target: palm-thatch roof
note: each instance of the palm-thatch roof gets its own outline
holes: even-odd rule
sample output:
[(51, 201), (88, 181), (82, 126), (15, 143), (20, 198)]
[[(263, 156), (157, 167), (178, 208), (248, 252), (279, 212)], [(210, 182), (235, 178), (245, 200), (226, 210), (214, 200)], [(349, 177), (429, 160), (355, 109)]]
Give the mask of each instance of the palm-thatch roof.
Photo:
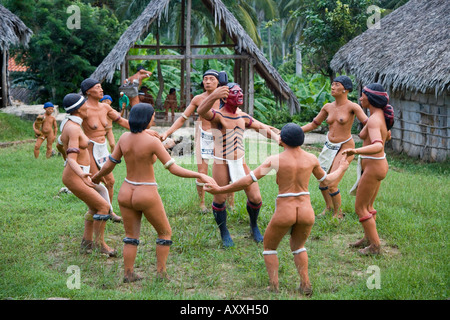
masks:
[(21, 45), (26, 46), (28, 43), (32, 35), (32, 31), (15, 15), (10, 11), (1, 5), (0, 6), (0, 51), (4, 51), (8, 50), (10, 46)]
[(394, 91), (433, 92), (437, 95), (450, 89), (450, 35), (449, 31), (450, 21), (450, 0), (411, 0), (410, 1), (380, 20), (380, 28), (371, 28), (353, 39), (341, 48), (332, 59), (330, 66), (336, 72), (344, 71), (355, 76), (360, 83), (365, 84), (377, 82)]
[[(300, 105), (295, 95), (273, 66), (268, 61), (238, 21), (220, 0), (202, 0), (205, 5), (213, 12), (215, 20), (215, 24), (224, 27), (230, 37), (235, 43), (239, 53), (249, 55), (255, 62), (255, 69), (266, 82), (268, 87), (273, 91), (275, 95), (287, 101), (291, 111), (295, 110), (300, 112)], [(133, 47), (135, 43), (148, 29), (151, 24), (156, 18), (160, 19), (170, 0), (152, 0), (141, 14), (130, 26), (124, 33), (109, 54), (97, 68), (91, 76), (100, 81), (106, 80), (111, 82), (115, 71), (120, 69), (121, 65), (124, 61), (129, 49)]]

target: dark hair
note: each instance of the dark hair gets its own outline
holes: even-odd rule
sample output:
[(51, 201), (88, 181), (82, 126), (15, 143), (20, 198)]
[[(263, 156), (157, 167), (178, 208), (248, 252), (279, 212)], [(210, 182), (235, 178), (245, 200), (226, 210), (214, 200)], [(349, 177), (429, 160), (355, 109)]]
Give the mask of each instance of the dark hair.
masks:
[(300, 126), (298, 124), (294, 123), (287, 123), (287, 124), (283, 126), (280, 133), (280, 137), (283, 142), (287, 145), (293, 147), (301, 146), (304, 142), (304, 132)]
[(131, 133), (137, 133), (141, 132), (146, 129), (151, 120), (154, 113), (154, 108), (150, 104), (146, 103), (139, 103), (132, 107), (129, 116), (129, 121), (128, 119)]
[(373, 83), (364, 87), (362, 91), (367, 97), (371, 105), (376, 108), (383, 109), (387, 130), (389, 130), (393, 127), (394, 123), (394, 110), (392, 106), (388, 104), (389, 102), (389, 97), (387, 93), (382, 85), (377, 83)]
[[(238, 83), (230, 82), (226, 84), (230, 90), (235, 86), (239, 86), (240, 88), (240, 85)], [(225, 104), (225, 101), (222, 99), (220, 99), (220, 104), (219, 108), (221, 109)]]
[(353, 88), (352, 82), (350, 78), (346, 76), (338, 76), (332, 81), (334, 82), (338, 82), (342, 84), (344, 88), (350, 92), (352, 92)]
[(170, 88), (169, 93), (170, 94), (171, 94), (177, 90), (174, 88)]

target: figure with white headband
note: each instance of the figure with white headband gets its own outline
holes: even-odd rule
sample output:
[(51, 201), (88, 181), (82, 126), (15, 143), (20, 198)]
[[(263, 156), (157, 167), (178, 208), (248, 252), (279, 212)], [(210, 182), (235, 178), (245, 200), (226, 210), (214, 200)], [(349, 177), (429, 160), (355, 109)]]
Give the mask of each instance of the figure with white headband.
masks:
[[(319, 156), (319, 160), (323, 169), (328, 173), (333, 172), (339, 165), (340, 160), (342, 156), (339, 150), (343, 150), (349, 148), (354, 148), (355, 144), (351, 134), (352, 127), (355, 117), (363, 124), (367, 122), (367, 117), (360, 106), (348, 99), (348, 93), (352, 91), (353, 87), (351, 79), (346, 76), (338, 76), (333, 81), (331, 85), (331, 94), (335, 99), (335, 101), (325, 104), (312, 122), (301, 127), (305, 133), (313, 130), (319, 127), (323, 121), (326, 121), (329, 127), (327, 135), (327, 139)], [(332, 184), (328, 185), (320, 184), (319, 187), (327, 206), (319, 216), (324, 216), (329, 212), (333, 211), (333, 217), (343, 218), (343, 214), (341, 208), (341, 197), (338, 185), (343, 175)], [(349, 162), (354, 158), (350, 157)]]
[(90, 178), (90, 157), (88, 149), (89, 139), (84, 133), (82, 129), (82, 124), (87, 115), (87, 110), (86, 99), (78, 94), (72, 93), (65, 96), (63, 100), (63, 106), (67, 114), (66, 118), (61, 123), (59, 141), (59, 150), (63, 152), (66, 161), (62, 177), (63, 183), (73, 194), (86, 203), (89, 209), (85, 216), (85, 227), (81, 247), (82, 253), (89, 253), (94, 249), (99, 249), (101, 253), (111, 256), (116, 256), (117, 252), (106, 244), (104, 240), (104, 234), (106, 222), (110, 217), (111, 209), (105, 189), (103, 195), (95, 190), (100, 186), (95, 186)]
[(120, 165), (123, 156), (126, 166), (126, 178), (119, 191), (118, 200), (122, 215), (125, 231), (123, 255), (124, 259), (124, 282), (134, 282), (142, 279), (143, 277), (134, 272), (134, 264), (137, 252), (141, 227), (142, 215), (150, 222), (157, 232), (156, 246), (157, 278), (167, 278), (166, 263), (172, 243), (172, 231), (162, 201), (158, 192), (154, 169), (154, 164), (158, 158), (166, 169), (176, 176), (188, 178), (195, 178), (204, 183), (216, 183), (213, 179), (206, 175), (185, 169), (177, 165), (166, 150), (159, 138), (145, 133), (154, 123), (155, 114), (152, 105), (145, 103), (139, 103), (131, 109), (129, 118), (130, 132), (123, 133), (118, 141), (114, 150), (101, 170), (92, 177), (92, 182), (99, 183), (103, 177), (112, 172), (116, 165)]
[(333, 173), (327, 174), (321, 167), (317, 158), (312, 154), (302, 150), (301, 146), (304, 141), (304, 133), (299, 125), (292, 123), (288, 123), (281, 129), (279, 145), (285, 149), (282, 153), (268, 157), (261, 165), (242, 178), (227, 186), (205, 185), (206, 191), (215, 194), (238, 191), (249, 187), (274, 170), (276, 171), (276, 181), (278, 185), (278, 194), (276, 200), (275, 211), (266, 229), (264, 236), (264, 248), (263, 255), (269, 278), (269, 290), (277, 292), (279, 288), (278, 271), (279, 263), (277, 255), (277, 249), (280, 242), (286, 234), (290, 231), (290, 246), (294, 259), (295, 264), (301, 280), (299, 288), (299, 292), (309, 297), (312, 293), (312, 288), (308, 274), (308, 255), (305, 248), (305, 244), (315, 220), (315, 215), (311, 204), (308, 186), (312, 173), (320, 183), (329, 184), (338, 178), (347, 169), (349, 164), (345, 157), (341, 157), (340, 165)]
[(342, 152), (342, 155), (349, 156), (359, 155), (357, 181), (350, 192), (356, 194), (355, 206), (355, 210), (364, 229), (364, 237), (355, 243), (350, 244), (350, 247), (361, 248), (359, 252), (364, 255), (375, 254), (381, 254), (380, 241), (376, 226), (376, 221), (377, 210), (374, 209), (374, 202), (378, 193), (382, 180), (386, 177), (389, 168), (384, 149), (386, 141), (390, 139), (390, 130), (394, 123), (394, 112), (393, 107), (389, 104), (389, 97), (383, 86), (377, 83), (373, 83), (364, 87), (360, 98), (361, 106), (370, 111), (370, 116), (365, 127), (361, 131), (359, 135), (363, 142), (362, 147), (356, 149), (352, 148), (346, 149)]

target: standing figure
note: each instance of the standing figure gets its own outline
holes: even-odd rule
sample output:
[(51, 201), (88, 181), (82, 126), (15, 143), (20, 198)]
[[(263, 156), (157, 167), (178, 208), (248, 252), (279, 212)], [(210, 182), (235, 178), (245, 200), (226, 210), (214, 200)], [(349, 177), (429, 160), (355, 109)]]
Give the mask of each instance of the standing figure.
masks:
[(157, 269), (157, 277), (167, 278), (166, 263), (172, 241), (171, 239), (172, 231), (164, 207), (157, 189), (157, 185), (154, 172), (154, 164), (158, 158), (172, 174), (182, 177), (191, 178), (196, 178), (206, 183), (214, 183), (213, 179), (205, 175), (185, 169), (175, 164), (159, 139), (144, 132), (154, 123), (154, 108), (147, 103), (139, 103), (132, 108), (129, 119), (130, 131), (122, 134), (113, 153), (109, 156), (108, 160), (101, 170), (93, 178), (94, 182), (99, 183), (102, 177), (108, 175), (124, 157), (126, 165), (126, 178), (119, 191), (118, 200), (123, 218), (126, 236), (123, 240), (124, 244), (123, 254), (124, 258), (124, 282), (133, 282), (143, 278), (134, 272), (134, 264), (139, 243), (142, 214), (150, 222), (157, 232), (156, 247)]
[(263, 254), (266, 267), (269, 277), (269, 290), (277, 292), (279, 288), (278, 271), (279, 264), (276, 249), (286, 233), (290, 232), (290, 247), (294, 256), (294, 261), (301, 280), (299, 290), (303, 294), (309, 296), (313, 293), (308, 273), (308, 256), (305, 248), (305, 244), (315, 220), (315, 216), (311, 203), (308, 189), (311, 173), (323, 184), (329, 184), (347, 169), (349, 164), (343, 156), (338, 168), (332, 173), (328, 175), (320, 166), (318, 159), (312, 154), (302, 150), (301, 146), (304, 141), (304, 133), (299, 125), (292, 123), (288, 123), (281, 129), (279, 145), (285, 149), (282, 153), (268, 157), (261, 165), (242, 178), (229, 185), (220, 187), (216, 185), (205, 185), (206, 190), (214, 194), (239, 191), (257, 183), (257, 181), (268, 174), (271, 170), (276, 170), (276, 179), (279, 189), (276, 201), (275, 211), (268, 225), (264, 235), (264, 249)]
[(177, 108), (178, 104), (176, 94), (176, 90), (175, 88), (171, 88), (169, 91), (169, 94), (168, 94), (164, 103), (165, 113), (165, 121), (168, 121), (168, 110), (171, 109), (172, 121), (173, 123), (175, 116), (175, 109)]
[(47, 140), (46, 158), (50, 158), (54, 153), (52, 149), (52, 145), (56, 138), (58, 129), (57, 126), (56, 118), (52, 115), (54, 111), (54, 105), (50, 102), (46, 102), (43, 107), (45, 111), (45, 115), (39, 115), (33, 124), (33, 129), (35, 133), (37, 140), (34, 149), (34, 154), (35, 158), (38, 158), (40, 153), (40, 148), (45, 139)]
[(91, 162), (88, 149), (89, 139), (84, 133), (81, 126), (88, 112), (85, 98), (80, 95), (72, 93), (65, 96), (63, 100), (63, 107), (68, 114), (61, 124), (61, 133), (59, 140), (66, 156), (65, 166), (62, 177), (63, 183), (70, 191), (87, 205), (89, 209), (85, 216), (85, 226), (83, 238), (81, 244), (82, 251), (89, 252), (93, 249), (100, 249), (101, 252), (110, 256), (115, 256), (116, 252), (107, 245), (104, 240), (104, 235), (106, 220), (109, 219), (109, 214), (112, 210), (110, 204), (96, 189), (90, 178), (90, 166)]
[[(81, 83), (81, 91), (87, 98), (86, 104), (87, 106), (87, 118), (84, 119), (82, 126), (85, 133), (89, 139), (89, 153), (91, 157), (90, 169), (92, 174), (95, 174), (105, 163), (110, 153), (107, 147), (106, 136), (108, 124), (108, 117), (124, 128), (129, 129), (129, 125), (127, 120), (122, 118), (112, 107), (105, 103), (100, 103), (99, 100), (103, 98), (103, 91), (100, 83), (96, 79), (88, 78)], [(115, 181), (112, 173), (105, 177), (105, 185), (109, 193), (110, 200), (111, 204), (113, 200), (114, 185)], [(111, 215), (114, 222), (121, 222), (121, 217), (112, 212)]]
[(143, 93), (139, 93), (139, 98), (140, 102), (145, 103), (152, 104), (150, 105), (154, 106), (154, 100), (153, 96), (146, 86), (142, 86), (141, 90), (142, 92)]
[[(106, 132), (106, 138), (110, 147), (110, 152), (112, 153), (115, 146), (115, 138), (113, 133), (113, 129), (112, 120), (109, 116), (107, 116), (107, 120), (108, 124), (106, 128), (105, 126)], [(113, 101), (112, 97), (108, 95), (104, 95), (103, 98), (100, 99), (100, 102), (104, 103), (110, 106), (112, 106), (111, 105)]]
[(392, 106), (388, 105), (389, 97), (383, 86), (377, 83), (373, 83), (364, 87), (360, 98), (361, 106), (370, 111), (370, 116), (365, 127), (361, 131), (359, 135), (363, 142), (363, 146), (356, 149), (347, 149), (342, 152), (343, 155), (353, 156), (359, 153), (358, 164), (358, 178), (353, 189), (356, 189), (355, 210), (364, 229), (364, 237), (360, 240), (350, 245), (352, 247), (366, 247), (358, 251), (363, 255), (374, 254), (378, 254), (381, 252), (380, 241), (376, 227), (375, 219), (377, 212), (373, 206), (382, 181), (386, 176), (389, 168), (384, 149), (385, 142), (390, 138), (390, 130), (394, 123), (394, 112)]
[[(198, 171), (199, 173), (208, 174), (208, 165), (209, 159), (212, 159), (214, 150), (213, 136), (211, 130), (211, 123), (200, 115), (198, 120), (195, 125), (195, 154)], [(194, 115), (198, 107), (219, 85), (219, 72), (212, 69), (206, 71), (203, 75), (203, 79), (201, 85), (205, 91), (192, 99), (189, 105), (182, 114), (165, 133), (161, 134), (161, 140), (165, 141), (170, 135), (183, 126), (185, 122), (189, 117)], [(203, 189), (203, 183), (196, 180), (196, 185), (198, 194), (200, 201), (200, 208), (205, 214), (208, 210), (205, 204), (205, 192)], [(212, 109), (219, 110), (220, 103), (219, 99), (213, 104)], [(228, 204), (234, 206), (234, 203)]]
[[(266, 125), (254, 120), (251, 116), (241, 111), (238, 107), (243, 105), (243, 92), (239, 85), (235, 83), (228, 83), (227, 85), (219, 87), (212, 92), (201, 104), (198, 108), (199, 115), (211, 122), (213, 127), (214, 141), (214, 160), (212, 172), (212, 176), (219, 186), (223, 186), (235, 181), (251, 172), (244, 160), (245, 152), (243, 137), (246, 128), (251, 128), (261, 133), (265, 133), (267, 137), (279, 141), (279, 136), (275, 133)], [(257, 220), (262, 204), (261, 196), (258, 184), (255, 183), (244, 189), (247, 197), (247, 210), (250, 220), (250, 231), (253, 237), (256, 242), (263, 242), (263, 237), (260, 232), (257, 224)], [(219, 228), (223, 244), (226, 248), (235, 245), (226, 226), (227, 215), (226, 206), (226, 195), (218, 194), (214, 196), (212, 207), (215, 220)], [(222, 99), (223, 106), (218, 110), (212, 108), (218, 99)]]
[(150, 77), (153, 74), (149, 71), (145, 70), (143, 66), (139, 65), (137, 68), (137, 72), (133, 75), (126, 79), (124, 84), (120, 87), (122, 92), (123, 90), (130, 100), (131, 109), (135, 105), (140, 102), (139, 99), (139, 89), (142, 85), (143, 79)]
[(124, 92), (120, 92), (119, 105), (120, 116), (123, 117), (124, 117), (125, 111), (127, 111), (127, 115), (128, 115), (130, 103), (130, 101), (127, 95), (124, 94)]
[[(329, 124), (329, 129), (326, 142), (319, 156), (319, 161), (323, 169), (328, 173), (333, 172), (339, 165), (340, 159), (343, 155), (338, 151), (350, 148), (354, 148), (355, 144), (351, 134), (351, 131), (355, 116), (361, 122), (365, 125), (367, 117), (359, 105), (348, 100), (348, 92), (352, 92), (353, 86), (350, 78), (346, 76), (339, 76), (332, 81), (331, 88), (331, 94), (335, 99), (335, 101), (325, 104), (312, 122), (302, 127), (305, 133), (315, 129), (325, 120)], [(338, 185), (343, 175), (328, 186), (323, 184), (318, 185), (321, 191), (326, 204), (326, 207), (320, 215), (322, 216), (333, 209), (333, 217), (343, 218), (343, 214), (341, 208), (341, 197)], [(348, 159), (351, 163), (352, 156)]]

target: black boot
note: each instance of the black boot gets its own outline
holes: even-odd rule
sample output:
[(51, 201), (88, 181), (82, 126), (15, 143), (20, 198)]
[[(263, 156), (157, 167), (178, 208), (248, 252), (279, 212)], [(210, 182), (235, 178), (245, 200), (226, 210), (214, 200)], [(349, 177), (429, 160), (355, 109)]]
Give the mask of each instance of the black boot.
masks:
[(219, 228), (222, 241), (224, 247), (230, 247), (234, 246), (234, 243), (226, 226), (227, 214), (225, 203), (219, 204), (213, 202), (212, 207), (215, 220)]
[(250, 223), (251, 233), (255, 241), (259, 243), (259, 242), (263, 242), (263, 237), (260, 232), (257, 224), (257, 220), (262, 202), (258, 203), (260, 204), (255, 204), (247, 200), (247, 209), (250, 219)]

